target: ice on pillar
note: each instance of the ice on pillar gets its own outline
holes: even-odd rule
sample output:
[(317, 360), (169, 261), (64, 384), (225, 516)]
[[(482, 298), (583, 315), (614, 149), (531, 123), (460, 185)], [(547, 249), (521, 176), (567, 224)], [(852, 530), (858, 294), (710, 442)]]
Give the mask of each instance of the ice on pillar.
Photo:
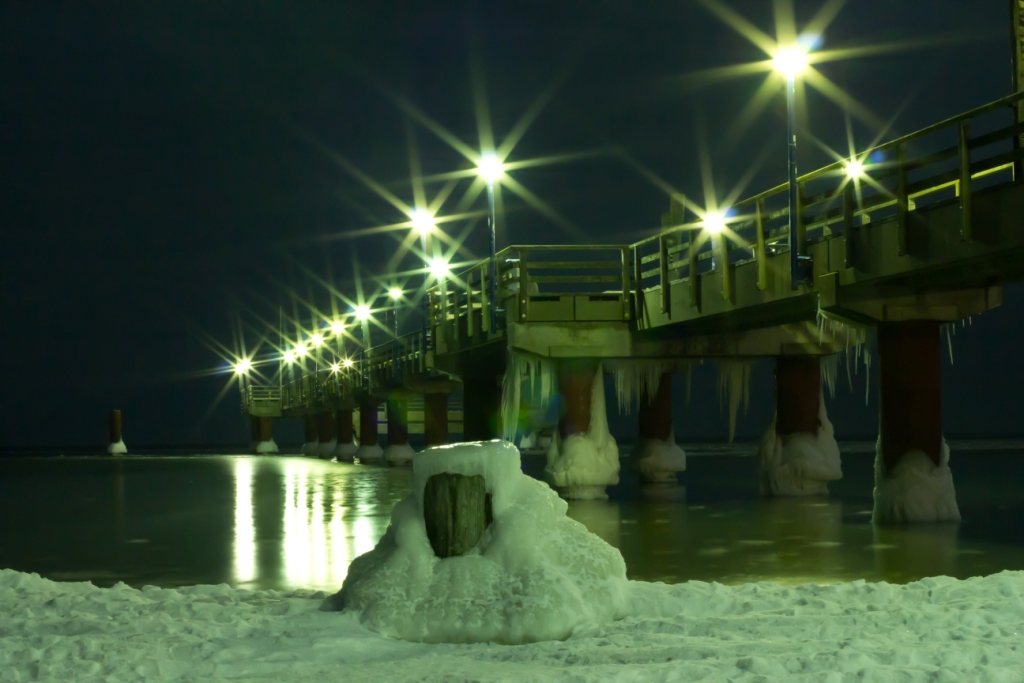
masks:
[(108, 454), (115, 455), (127, 454), (127, 449), (122, 437), (122, 415), (120, 410), (112, 410), (110, 414), (109, 427), (109, 439)]
[(280, 452), (278, 447), (272, 436), (272, 419), (269, 417), (260, 417), (258, 420), (258, 443), (255, 450), (257, 454), (271, 454)]
[(638, 423), (638, 442), (630, 456), (630, 467), (639, 473), (643, 483), (661, 483), (678, 481), (675, 473), (686, 470), (686, 454), (675, 442), (672, 415), (671, 373), (663, 373), (658, 377), (656, 386), (647, 388), (647, 393), (641, 393), (638, 397), (639, 408)]
[(301, 450), (303, 455), (317, 455), (318, 449), (317, 415), (313, 414), (308, 414), (304, 416), (304, 443)]
[(820, 357), (816, 355), (791, 355), (776, 358), (775, 385), (775, 414), (759, 445), (760, 490), (762, 495), (783, 496), (828, 495), (827, 482), (842, 478), (840, 454), (832, 425), (827, 416), (822, 388), (822, 369)]
[(378, 443), (378, 407), (376, 403), (368, 402), (361, 405), (359, 410), (360, 416), (359, 445), (353, 457), (362, 462), (373, 462), (380, 461), (383, 455), (383, 450)]
[(928, 522), (961, 521), (949, 465), (949, 449), (942, 435), (941, 408), (941, 352), (938, 321), (920, 320), (881, 323), (878, 327), (878, 349), (880, 377), (880, 434), (876, 449), (873, 521), (877, 523), (894, 522)]
[(415, 452), (408, 442), (408, 402), (406, 396), (397, 394), (389, 397), (387, 404), (387, 419), (388, 447), (383, 450), (382, 457), (389, 465), (406, 465), (412, 462)]
[(354, 436), (354, 411), (350, 409), (339, 409), (336, 413), (336, 417), (335, 421), (337, 436), (337, 444), (334, 453), (336, 460), (340, 462), (352, 462), (355, 454), (358, 449), (357, 441)]
[(619, 482), (619, 456), (617, 444), (608, 429), (604, 392), (603, 373), (600, 363), (581, 360), (566, 360), (559, 364), (559, 391), (562, 396), (564, 413), (547, 454), (546, 479), (565, 497), (571, 499), (607, 498), (605, 487)]
[[(414, 459), (412, 492), (394, 508), (389, 528), (373, 550), (353, 560), (340, 592), (323, 602), (324, 611), (343, 610), (355, 613), (364, 627), (386, 636), (421, 642), (486, 643), (516, 644), (569, 638), (574, 632), (627, 616), (630, 590), (621, 553), (566, 515), (567, 505), (548, 486), (523, 474), (517, 449), (507, 440), (458, 444), (427, 449)], [(492, 519), (475, 546), (460, 555), (439, 559), (430, 544), (424, 513), (424, 494), (429, 478), (444, 473), (483, 477), (491, 502)]]

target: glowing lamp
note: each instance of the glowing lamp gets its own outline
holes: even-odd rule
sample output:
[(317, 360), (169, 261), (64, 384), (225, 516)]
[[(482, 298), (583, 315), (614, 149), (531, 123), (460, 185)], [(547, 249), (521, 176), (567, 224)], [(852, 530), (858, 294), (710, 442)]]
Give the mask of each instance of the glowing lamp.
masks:
[(296, 345), (294, 350), (296, 357), (302, 357), (307, 353), (307, 348), (305, 344), (301, 343)]
[(717, 212), (710, 212), (704, 216), (703, 222), (705, 229), (712, 234), (717, 234), (723, 231), (726, 226), (726, 220), (724, 214)]
[(846, 163), (844, 170), (846, 175), (852, 180), (857, 180), (864, 176), (865, 172), (865, 167), (861, 161), (854, 159)]
[(311, 341), (314, 346), (318, 347), (322, 345), (324, 341), (324, 338), (322, 334), (316, 333), (311, 336)]
[(333, 363), (330, 367), (331, 371), (336, 374), (340, 371), (340, 365), (337, 363)]
[(487, 153), (482, 156), (477, 169), (478, 175), (488, 183), (492, 183), (501, 178), (504, 173), (504, 166), (494, 153)]
[(439, 279), (446, 277), (450, 274), (450, 269), (448, 264), (443, 258), (435, 258), (430, 260), (429, 265), (428, 263), (430, 273), (436, 278)]
[(251, 361), (248, 359), (240, 359), (234, 366), (234, 370), (235, 374), (239, 375), (243, 375), (247, 373), (251, 369), (252, 365)]
[(402, 298), (403, 293), (401, 289), (397, 288), (392, 288), (388, 290), (388, 294), (390, 298), (397, 301)]
[(331, 328), (332, 332), (336, 335), (340, 335), (344, 332), (345, 328), (344, 322), (336, 321), (331, 324)]
[(806, 50), (800, 46), (793, 46), (781, 49), (774, 55), (773, 63), (776, 70), (788, 78), (794, 78), (804, 71), (808, 65), (808, 55)]
[(291, 351), (287, 351), (283, 354), (283, 358), (285, 362), (290, 364), (295, 362), (296, 358), (295, 352)]
[(433, 216), (425, 210), (418, 209), (413, 211), (410, 217), (414, 230), (421, 235), (424, 236), (432, 232), (436, 226)]
[(369, 307), (365, 305), (359, 305), (355, 307), (355, 315), (360, 321), (364, 321), (368, 320), (371, 316), (371, 312)]
[(345, 368), (350, 368), (353, 366), (354, 362), (350, 359), (345, 358), (342, 364)]

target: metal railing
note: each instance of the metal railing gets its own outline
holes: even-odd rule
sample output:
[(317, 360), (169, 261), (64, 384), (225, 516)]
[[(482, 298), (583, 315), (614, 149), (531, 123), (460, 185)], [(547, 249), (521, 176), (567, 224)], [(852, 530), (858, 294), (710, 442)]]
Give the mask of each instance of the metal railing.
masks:
[[(1024, 124), (1017, 121), (1016, 106), (1024, 97), (1023, 91), (859, 153), (856, 158), (862, 161), (862, 176), (852, 183), (847, 171), (850, 159), (838, 161), (799, 177), (797, 189), (797, 242), (799, 253), (806, 254), (806, 245), (842, 233), (851, 234), (869, 222), (896, 218), (899, 255), (908, 254), (908, 225), (917, 209), (954, 198), (960, 206), (960, 237), (967, 242), (973, 239), (971, 194), (982, 188), (1019, 179), (1022, 154), (1020, 142)], [(734, 204), (727, 219), (727, 230), (717, 236), (709, 236), (701, 220), (686, 222), (683, 196), (672, 197), (669, 212), (662, 217), (663, 232), (631, 245), (638, 317), (643, 300), (641, 292), (661, 288), (660, 306), (663, 313), (671, 311), (671, 285), (688, 282), (689, 304), (700, 308), (699, 274), (722, 268), (722, 297), (732, 300), (732, 279), (727, 272), (739, 264), (754, 261), (758, 268), (757, 287), (762, 290), (768, 287), (767, 257), (788, 250), (788, 184), (782, 184)], [(993, 126), (992, 117), (1013, 113), (1011, 123)], [(848, 247), (844, 260), (848, 267), (854, 266), (855, 256)], [(972, 130), (975, 124), (984, 131)]]
[(271, 409), (279, 407), (281, 403), (282, 391), (278, 388), (261, 387), (249, 385), (247, 386), (243, 395), (243, 408), (247, 409), (260, 408), (266, 408)]

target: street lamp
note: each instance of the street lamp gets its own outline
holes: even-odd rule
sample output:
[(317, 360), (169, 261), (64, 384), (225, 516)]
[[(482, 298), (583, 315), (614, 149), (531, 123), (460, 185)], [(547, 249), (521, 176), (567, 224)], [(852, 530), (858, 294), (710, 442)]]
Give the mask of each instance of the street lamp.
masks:
[(478, 174), (487, 184), (488, 205), (489, 239), (490, 243), (488, 275), (489, 279), (488, 295), (490, 302), (490, 328), (493, 332), (496, 328), (497, 300), (497, 273), (496, 250), (496, 223), (494, 185), (504, 174), (504, 167), (501, 161), (493, 151), (482, 154), (477, 170)]
[(774, 68), (786, 78), (787, 110), (788, 175), (789, 223), (789, 239), (791, 274), (791, 288), (795, 290), (802, 279), (799, 272), (799, 252), (800, 246), (798, 238), (797, 157), (796, 134), (796, 118), (795, 85), (796, 79), (808, 66), (808, 51), (798, 44), (778, 50), (773, 59)]
[(331, 330), (335, 336), (339, 336), (343, 334), (345, 329), (344, 323), (340, 321), (334, 321), (331, 325)]
[(428, 263), (428, 267), (429, 271), (436, 279), (440, 280), (446, 277), (450, 274), (450, 268), (446, 260), (440, 257), (432, 258)]
[(410, 217), (414, 230), (422, 237), (424, 237), (432, 232), (436, 226), (434, 218), (427, 210), (417, 209), (411, 213)]
[(355, 362), (351, 359), (347, 358), (343, 360), (342, 364), (344, 368), (349, 368), (353, 367), (354, 363)]
[(235, 374), (240, 376), (245, 375), (249, 372), (252, 367), (251, 360), (243, 358), (235, 363), (234, 368)]
[(865, 172), (864, 163), (856, 159), (852, 159), (845, 165), (844, 170), (845, 173), (850, 180), (858, 180), (864, 176)]

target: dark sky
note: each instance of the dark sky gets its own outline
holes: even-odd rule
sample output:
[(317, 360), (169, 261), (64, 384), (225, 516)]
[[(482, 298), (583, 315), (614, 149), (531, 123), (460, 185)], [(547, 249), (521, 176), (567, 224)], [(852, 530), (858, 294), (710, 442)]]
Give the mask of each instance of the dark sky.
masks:
[[(351, 262), (358, 258), (366, 274), (378, 273), (396, 245), (391, 236), (317, 242), (317, 238), (404, 219), (335, 164), (317, 146), (336, 151), (409, 202), (408, 120), (383, 92), (399, 93), (472, 146), (477, 146), (470, 64), (476, 59), (485, 75), (493, 125), (499, 139), (549, 86), (555, 92), (510, 159), (592, 150), (620, 150), (684, 192), (699, 198), (698, 131), (708, 140), (718, 186), (729, 189), (764, 151), (768, 159), (749, 186), (752, 193), (783, 181), (785, 170), (783, 102), (779, 96), (734, 145), (725, 134), (761, 81), (755, 77), (692, 86), (672, 77), (761, 58), (757, 49), (694, 2), (229, 2), (4, 2), (0, 6), (0, 204), (2, 323), (0, 447), (102, 444), (108, 409), (124, 409), (128, 444), (236, 443), (247, 439), (234, 390), (208, 415), (225, 378), (193, 376), (220, 363), (203, 342), (204, 334), (231, 345), (231, 318), (244, 306), (270, 317), (288, 284), (326, 304), (326, 295), (301, 275), (303, 268), (331, 276), (342, 290), (353, 294)], [(879, 117), (896, 121), (888, 137), (906, 133), (1010, 93), (1009, 26), (1006, 0), (850, 0), (824, 35), (825, 47), (917, 41), (919, 48), (821, 66), (823, 72)], [(576, 227), (569, 231), (515, 200), (508, 200), (500, 243), (630, 241), (650, 233), (667, 207), (666, 195), (617, 156), (608, 152), (573, 163), (519, 171), (515, 177)], [(955, 338), (955, 364), (944, 369), (946, 432), (955, 435), (1019, 433), (1021, 371), (1014, 362), (1024, 296), (1008, 286), (1003, 307), (976, 319)], [(685, 438), (724, 434), (710, 366), (698, 373), (693, 405), (676, 417)], [(863, 374), (853, 394), (843, 386), (831, 412), (840, 434), (871, 435), (877, 428), (875, 403), (864, 406)], [(812, 90), (801, 130), (842, 151), (845, 144), (843, 111)], [(771, 363), (761, 362), (755, 370), (753, 405), (739, 435), (759, 434), (771, 412)], [(422, 127), (412, 126), (427, 171), (467, 167), (468, 162)], [(774, 33), (770, 2), (732, 2), (758, 27)], [(799, 152), (802, 171), (829, 161), (824, 153), (805, 143)], [(797, 21), (807, 22), (821, 2), (797, 2)], [(486, 241), (480, 225), (466, 245), (481, 254)], [(875, 131), (856, 123), (857, 144), (867, 145)]]

